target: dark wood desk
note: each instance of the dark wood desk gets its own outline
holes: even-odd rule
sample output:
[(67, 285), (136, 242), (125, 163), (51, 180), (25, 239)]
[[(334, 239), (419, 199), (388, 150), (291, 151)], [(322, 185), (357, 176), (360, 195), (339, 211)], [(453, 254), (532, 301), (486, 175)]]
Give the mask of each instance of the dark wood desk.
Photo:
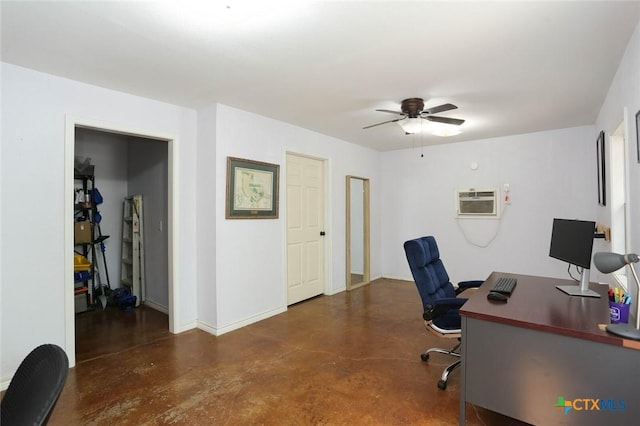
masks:
[[(462, 359), (460, 397), (460, 424), (465, 425), (466, 403), (474, 404), (532, 424), (541, 425), (570, 424), (582, 425), (623, 424), (636, 424), (640, 418), (640, 342), (623, 339), (607, 333), (601, 324), (609, 324), (607, 287), (592, 283), (591, 288), (601, 294), (600, 298), (577, 297), (568, 295), (555, 288), (556, 285), (572, 285), (574, 281), (523, 275), (494, 272), (466, 303), (460, 311), (462, 318)], [(491, 286), (501, 276), (514, 277), (519, 281), (507, 303), (489, 301), (486, 297)], [(574, 407), (566, 412), (562, 407), (556, 407), (559, 397), (575, 403)]]

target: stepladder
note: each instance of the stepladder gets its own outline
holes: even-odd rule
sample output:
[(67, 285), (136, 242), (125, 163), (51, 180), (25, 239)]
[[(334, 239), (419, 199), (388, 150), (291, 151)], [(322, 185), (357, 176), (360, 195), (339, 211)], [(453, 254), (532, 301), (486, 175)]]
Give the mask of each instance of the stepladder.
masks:
[(144, 254), (144, 245), (143, 208), (142, 195), (132, 195), (124, 198), (123, 205), (122, 228), (122, 249), (121, 282), (122, 286), (127, 287), (131, 293), (136, 297), (136, 307), (145, 300)]

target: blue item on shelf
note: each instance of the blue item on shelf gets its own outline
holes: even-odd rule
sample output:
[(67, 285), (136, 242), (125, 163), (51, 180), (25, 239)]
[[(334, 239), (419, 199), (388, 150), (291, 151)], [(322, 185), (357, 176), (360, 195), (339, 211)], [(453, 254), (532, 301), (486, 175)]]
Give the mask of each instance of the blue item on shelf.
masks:
[(78, 271), (74, 272), (74, 279), (76, 282), (81, 281), (85, 281), (90, 279), (91, 277), (91, 275), (89, 271)]

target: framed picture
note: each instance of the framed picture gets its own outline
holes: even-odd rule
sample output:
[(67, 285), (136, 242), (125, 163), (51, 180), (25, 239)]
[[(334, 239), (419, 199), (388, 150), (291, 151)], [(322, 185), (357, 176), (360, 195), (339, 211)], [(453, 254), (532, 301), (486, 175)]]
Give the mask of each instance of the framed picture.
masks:
[(640, 163), (640, 109), (636, 114), (635, 116), (636, 120), (636, 134), (637, 154), (637, 162)]
[(226, 212), (226, 219), (269, 219), (278, 218), (279, 165), (232, 157), (227, 157)]
[(598, 184), (598, 204), (602, 206), (606, 206), (606, 197), (605, 156), (605, 148), (604, 133), (605, 132), (601, 131), (598, 136), (597, 141), (597, 162)]

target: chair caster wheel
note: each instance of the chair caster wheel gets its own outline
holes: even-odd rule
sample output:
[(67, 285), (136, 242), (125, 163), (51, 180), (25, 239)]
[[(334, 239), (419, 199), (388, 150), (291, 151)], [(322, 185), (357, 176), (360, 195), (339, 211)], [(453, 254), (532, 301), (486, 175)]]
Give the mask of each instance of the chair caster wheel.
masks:
[(445, 390), (447, 386), (447, 385), (446, 381), (442, 380), (439, 380), (437, 384), (437, 387), (442, 390)]
[(421, 356), (420, 355), (422, 361), (427, 361), (429, 358), (429, 354), (427, 353), (422, 353)]

